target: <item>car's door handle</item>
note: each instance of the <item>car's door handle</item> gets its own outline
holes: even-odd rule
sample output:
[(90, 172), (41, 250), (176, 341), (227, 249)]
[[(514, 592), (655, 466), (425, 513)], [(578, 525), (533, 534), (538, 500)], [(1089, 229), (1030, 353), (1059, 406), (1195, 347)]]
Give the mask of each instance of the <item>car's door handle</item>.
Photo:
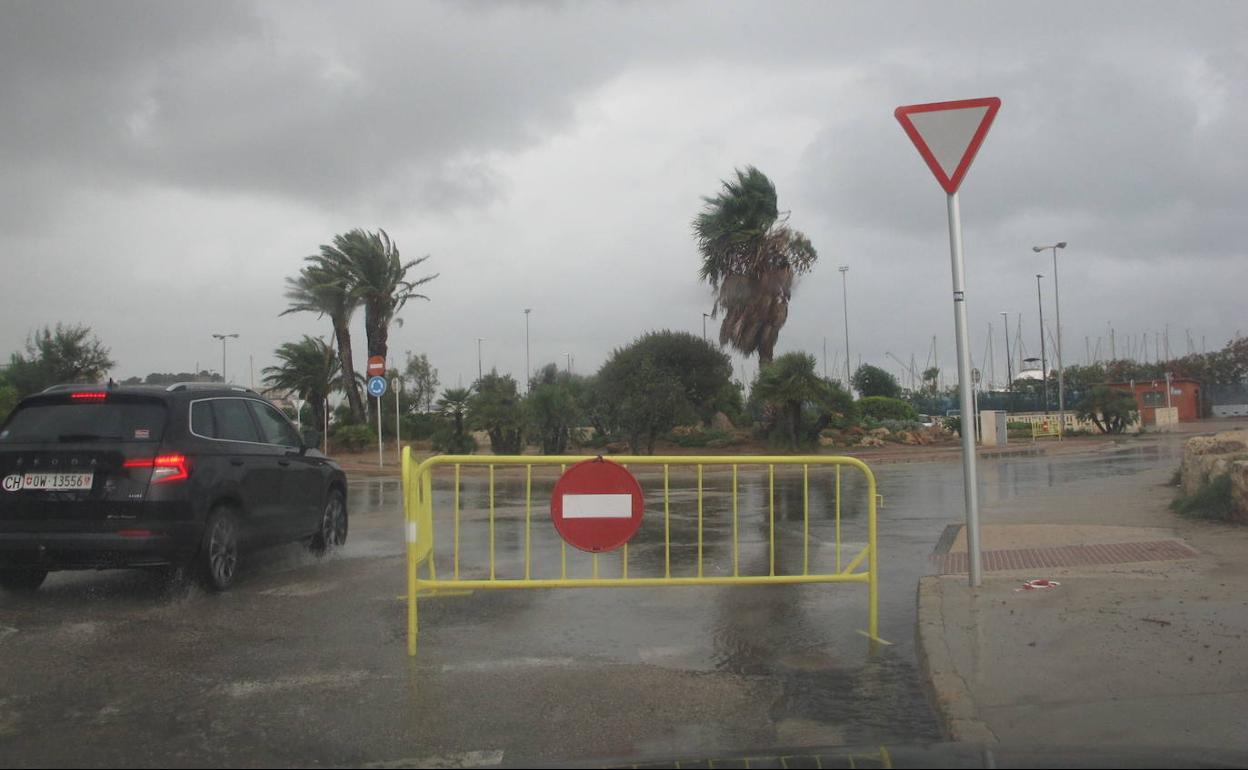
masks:
[(291, 461), (286, 459), (282, 459), (278, 461), (278, 464), (282, 466), (289, 466), (291, 463)]
[(243, 466), (245, 463), (243, 459), (237, 458), (231, 458), (230, 464), (234, 466)]

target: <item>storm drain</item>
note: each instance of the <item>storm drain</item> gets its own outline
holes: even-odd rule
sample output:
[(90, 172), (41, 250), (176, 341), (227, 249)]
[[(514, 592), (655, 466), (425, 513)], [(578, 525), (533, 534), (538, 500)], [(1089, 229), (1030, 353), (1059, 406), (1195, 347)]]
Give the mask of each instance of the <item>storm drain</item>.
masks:
[[(1199, 553), (1180, 540), (1154, 541), (1062, 546), (982, 551), (982, 569), (990, 571), (1023, 570), (1062, 567), (1072, 567), (1189, 559), (1197, 557)], [(938, 574), (955, 574), (968, 572), (968, 554), (964, 552), (936, 553), (931, 557)]]

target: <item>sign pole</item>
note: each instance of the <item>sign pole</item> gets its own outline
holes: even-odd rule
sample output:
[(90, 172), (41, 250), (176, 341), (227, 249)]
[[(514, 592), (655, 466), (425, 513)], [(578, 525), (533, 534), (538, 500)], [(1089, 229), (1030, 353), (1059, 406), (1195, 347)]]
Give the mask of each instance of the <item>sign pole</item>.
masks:
[(400, 418), (400, 391), (402, 381), (396, 377), (392, 383), (395, 392), (396, 408), (396, 462), (401, 462), (401, 455)]
[(958, 193), (948, 193), (948, 212), (959, 384), (962, 444), (970, 584), (974, 588), (982, 583), (976, 459), (974, 432), (974, 408), (971, 386), (970, 356), (965, 295), (965, 274)]
[(382, 424), (381, 403), (381, 396), (376, 396), (377, 419), (379, 468), (384, 467), (383, 452)]

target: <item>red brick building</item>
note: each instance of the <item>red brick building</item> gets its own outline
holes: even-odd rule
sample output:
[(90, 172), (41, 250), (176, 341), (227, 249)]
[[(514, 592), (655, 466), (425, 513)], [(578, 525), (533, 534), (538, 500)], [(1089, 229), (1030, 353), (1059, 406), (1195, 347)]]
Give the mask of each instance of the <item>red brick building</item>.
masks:
[(1134, 393), (1143, 425), (1152, 425), (1156, 424), (1155, 411), (1158, 407), (1174, 406), (1178, 408), (1178, 420), (1187, 421), (1199, 419), (1200, 415), (1201, 383), (1193, 379), (1175, 378), (1170, 381), (1169, 404), (1167, 401), (1166, 380), (1163, 378), (1155, 380), (1142, 380), (1131, 383), (1109, 383), (1108, 387), (1117, 390)]

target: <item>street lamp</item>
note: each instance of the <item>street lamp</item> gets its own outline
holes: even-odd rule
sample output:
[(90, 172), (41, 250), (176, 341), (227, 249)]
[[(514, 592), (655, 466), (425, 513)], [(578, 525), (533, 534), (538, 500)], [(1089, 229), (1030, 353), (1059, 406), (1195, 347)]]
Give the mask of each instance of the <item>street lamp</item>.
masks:
[(485, 338), (477, 337), (478, 349), (478, 366), (479, 370), (478, 385), (483, 378), (482, 351), (482, 343)]
[(845, 363), (846, 377), (845, 386), (847, 390), (851, 390), (850, 378), (850, 356), (848, 326), (847, 293), (847, 281), (846, 274), (850, 267), (843, 265), (838, 267), (838, 271), (841, 273), (843, 281), (843, 297), (844, 319), (846, 358)]
[(235, 333), (229, 334), (217, 334), (215, 333), (210, 336), (216, 339), (220, 340), (222, 344), (222, 382), (226, 383), (226, 344), (228, 339), (235, 339), (239, 338), (239, 334)]
[(1040, 282), (1043, 277), (1043, 274), (1036, 274), (1040, 325), (1041, 349), (1041, 373), (1043, 401), (1043, 412), (1048, 415), (1047, 386), (1047, 364), (1044, 329), (1043, 318), (1043, 308), (1041, 296), (1041, 286)]
[(532, 374), (530, 358), (529, 316), (531, 312), (531, 308), (524, 308), (525, 319), (526, 341), (526, 368), (525, 389), (526, 395), (531, 387), (531, 380)]
[(570, 377), (571, 371), (571, 352), (562, 352), (561, 354), (565, 356), (566, 366), (566, 372)]
[(1047, 249), (1052, 250), (1053, 259), (1054, 281), (1057, 333), (1056, 337), (1057, 347), (1057, 360), (1059, 379), (1059, 426), (1064, 426), (1064, 372), (1062, 350), (1062, 329), (1060, 315), (1060, 299), (1059, 295), (1056, 250), (1066, 248), (1067, 242), (1058, 242), (1049, 246), (1033, 246), (1033, 252), (1039, 253)]
[(1007, 391), (1012, 391), (1012, 386), (1013, 382), (1009, 343), (1009, 324), (1007, 311), (1000, 311), (1004, 321), (1004, 327), (1003, 332), (1005, 340), (1005, 344), (1007, 371)]
[(707, 330), (706, 321), (711, 315), (703, 311), (702, 316), (702, 324), (703, 338), (705, 343), (707, 340)]

